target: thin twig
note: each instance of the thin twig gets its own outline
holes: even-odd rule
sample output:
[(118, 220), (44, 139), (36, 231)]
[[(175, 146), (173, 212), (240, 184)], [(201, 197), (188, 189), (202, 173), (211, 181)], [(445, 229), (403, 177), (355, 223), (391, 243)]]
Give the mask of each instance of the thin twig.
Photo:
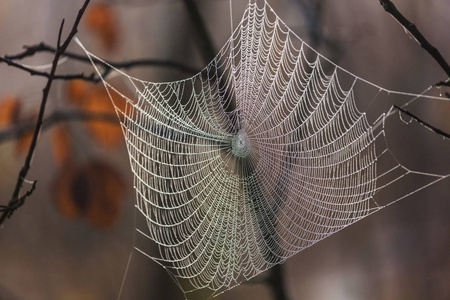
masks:
[[(4, 62), (10, 66), (12, 66), (21, 70), (28, 72), (30, 75), (35, 76), (40, 76), (48, 78), (52, 75), (48, 72), (37, 70), (31, 68), (21, 64), (13, 61), (10, 59), (6, 57), (0, 57), (0, 62)], [(53, 80), (67, 80), (80, 79), (88, 81), (96, 82), (100, 81), (100, 79), (95, 77), (95, 74), (93, 73), (87, 76), (82, 73), (78, 73), (80, 74), (69, 74), (59, 75), (57, 74), (53, 75)]]
[[(94, 112), (74, 110), (62, 110), (60, 111), (55, 111), (43, 121), (42, 132), (48, 130), (53, 126), (57, 124), (62, 122), (81, 121), (98, 121), (107, 122), (119, 125), (118, 119), (116, 114), (105, 112)], [(21, 123), (0, 132), (0, 144), (4, 142), (18, 138), (30, 132), (32, 132), (35, 127), (35, 123), (30, 122), (28, 123)]]
[[(43, 94), (40, 108), (33, 137), (24, 164), (19, 173), (14, 191), (8, 206), (13, 208), (19, 202), (24, 202), (26, 198), (30, 196), (32, 192), (32, 190), (28, 192), (22, 197), (20, 196), (20, 192), (31, 165), (32, 160), (35, 150), (38, 138), (41, 131), (46, 105), (51, 87), (53, 81), (60, 57), (65, 52), (71, 41), (77, 32), (78, 25), (90, 1), (91, 0), (85, 0), (85, 1), (82, 7), (79, 11), (75, 21), (69, 34), (62, 45), (61, 42), (61, 37), (64, 24), (64, 19), (62, 21), (58, 35), (58, 39), (57, 46), (50, 73), (46, 85), (43, 90)], [(10, 218), (15, 210), (7, 210), (2, 212), (0, 219), (0, 225), (2, 225), (6, 218)]]
[(407, 115), (416, 121), (420, 124), (438, 134), (450, 139), (450, 134), (447, 133), (435, 127), (427, 122), (424, 121), (407, 110), (404, 109), (396, 105), (393, 106), (401, 112)]
[[(194, 74), (198, 73), (198, 69), (181, 63), (170, 60), (156, 59), (134, 59), (136, 60), (122, 61), (123, 62), (106, 61), (106, 63), (120, 69), (125, 69), (148, 66), (170, 68), (193, 75)], [(37, 53), (42, 52), (55, 53), (57, 49), (42, 42), (38, 44), (30, 46), (24, 46), (25, 51), (14, 55), (5, 55), (4, 57), (0, 57), (0, 62), (4, 62), (11, 66), (15, 67), (28, 72), (32, 75), (42, 76), (47, 78), (51, 75), (47, 72), (33, 69), (16, 62), (14, 60), (20, 60), (27, 57), (33, 56)], [(54, 80), (65, 80), (80, 79), (93, 82), (98, 82), (102, 80), (93, 73), (87, 76), (82, 73), (78, 74), (58, 75), (54, 75)], [(64, 57), (68, 57), (70, 59), (90, 64), (91, 62), (88, 57), (71, 52), (64, 52)], [(102, 76), (106, 76), (111, 70), (111, 68), (98, 59), (93, 58), (94, 63), (103, 65), (105, 70)]]
[(438, 87), (442, 86), (446, 86), (450, 87), (450, 79), (449, 79), (445, 81), (441, 81), (436, 84), (434, 85)]
[(438, 49), (431, 45), (418, 29), (415, 24), (411, 22), (405, 17), (403, 15), (390, 0), (379, 0), (385, 11), (392, 15), (403, 27), (413, 36), (423, 49), (425, 49), (435, 60), (439, 64), (446, 74), (450, 77), (450, 66), (438, 50)]
[(16, 201), (12, 204), (9, 204), (6, 206), (1, 205), (0, 208), (0, 212), (1, 212), (8, 215), (12, 215), (14, 212), (15, 211), (24, 204), (26, 198), (32, 195), (36, 187), (37, 182), (35, 179), (32, 184), (32, 187), (22, 196)]

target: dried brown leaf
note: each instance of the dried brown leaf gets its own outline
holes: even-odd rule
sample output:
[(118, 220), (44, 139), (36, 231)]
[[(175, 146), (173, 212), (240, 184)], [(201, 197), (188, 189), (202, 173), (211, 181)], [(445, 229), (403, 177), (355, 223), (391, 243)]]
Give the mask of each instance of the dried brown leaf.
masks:
[(99, 3), (91, 6), (88, 10), (86, 14), (85, 21), (86, 26), (95, 33), (100, 40), (103, 47), (107, 50), (113, 50), (117, 45), (118, 32), (116, 24), (117, 23), (117, 19), (112, 8), (109, 4), (105, 3)]
[(14, 96), (6, 96), (1, 99), (0, 100), (0, 126), (8, 126), (13, 124), (17, 122), (20, 112), (21, 107), (21, 103), (19, 98)]
[[(94, 139), (99, 143), (108, 148), (112, 148), (118, 145), (122, 138), (122, 132), (121, 127), (116, 124), (110, 123), (103, 121), (91, 121), (86, 123), (86, 126), (91, 133)], [(90, 103), (86, 107), (87, 110), (91, 112), (108, 112), (112, 114), (115, 113), (114, 108), (106, 91), (102, 88), (103, 89), (98, 89), (92, 92), (87, 102)]]
[(110, 165), (98, 161), (94, 161), (86, 166), (85, 171), (95, 184), (93, 186), (89, 204), (86, 214), (86, 216), (90, 223), (95, 227), (104, 228), (112, 226), (116, 221), (120, 213), (121, 205), (121, 198), (123, 194), (125, 185), (122, 178)]
[[(82, 110), (93, 113), (108, 113), (115, 114), (115, 110), (113, 104), (111, 103), (110, 96), (103, 85), (98, 85), (79, 80), (68, 83), (67, 93), (71, 102), (78, 106)], [(119, 144), (122, 139), (122, 130), (118, 123), (115, 124), (101, 120), (96, 121), (89, 121), (84, 124), (91, 134), (95, 141), (108, 148), (113, 148)], [(116, 104), (123, 112), (125, 109), (125, 100), (112, 93), (111, 96), (117, 98)]]
[(86, 100), (87, 99), (85, 99), (92, 84), (80, 79), (75, 79), (77, 80), (72, 80), (67, 83), (67, 94), (70, 101), (72, 103), (80, 108), (83, 108), (85, 104)]
[(59, 126), (54, 129), (51, 136), (51, 145), (53, 156), (56, 162), (60, 165), (62, 165), (69, 160), (70, 154), (71, 143), (70, 142), (70, 136), (68, 130), (66, 126)]
[(76, 173), (75, 167), (70, 164), (66, 164), (65, 166), (60, 169), (53, 184), (52, 192), (53, 200), (58, 211), (66, 217), (70, 219), (75, 219), (80, 218), (83, 214), (83, 205), (77, 201), (76, 196), (75, 189), (79, 187), (82, 184), (76, 182), (81, 182)]
[(122, 178), (117, 171), (108, 164), (95, 160), (76, 168), (67, 163), (58, 174), (53, 186), (53, 196), (56, 207), (64, 216), (70, 219), (74, 219), (84, 217), (96, 228), (107, 228), (113, 226), (119, 216), (121, 208), (121, 199), (124, 192), (124, 183)]

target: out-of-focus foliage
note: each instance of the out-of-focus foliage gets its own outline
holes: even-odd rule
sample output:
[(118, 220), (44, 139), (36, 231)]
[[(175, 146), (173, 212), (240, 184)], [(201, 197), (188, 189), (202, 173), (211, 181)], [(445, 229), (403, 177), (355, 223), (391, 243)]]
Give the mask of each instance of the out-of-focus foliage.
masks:
[(121, 198), (124, 192), (124, 181), (117, 171), (108, 164), (98, 160), (93, 160), (81, 165), (75, 165), (69, 162), (61, 168), (57, 175), (52, 188), (54, 202), (58, 210), (65, 216), (70, 219), (86, 218), (86, 220), (96, 228), (106, 228), (114, 225), (120, 215), (121, 205)]
[[(22, 108), (22, 100), (18, 96), (4, 96), (0, 101), (0, 128), (9, 128), (20, 123), (30, 123), (36, 120), (36, 113), (28, 114), (24, 114)], [(33, 137), (33, 133), (30, 131), (18, 136), (15, 145), (16, 155), (21, 158), (24, 153), (26, 153)]]
[(4, 97), (0, 99), (0, 127), (10, 126), (11, 125), (16, 124), (18, 120), (21, 107), (20, 99), (14, 96), (4, 96)]
[[(115, 111), (107, 92), (102, 84), (95, 84), (80, 80), (73, 80), (68, 83), (67, 90), (68, 99), (82, 111), (94, 113), (108, 113), (115, 114)], [(96, 142), (108, 148), (112, 148), (118, 145), (123, 140), (121, 128), (116, 124), (109, 123), (102, 120), (94, 120), (92, 121), (85, 122), (85, 127), (90, 133)]]
[(71, 146), (70, 135), (68, 129), (64, 124), (55, 128), (52, 133), (51, 138), (51, 143), (52, 153), (54, 158), (58, 165), (62, 165), (71, 160), (71, 156), (70, 158), (71, 152)]
[(106, 50), (111, 51), (115, 49), (118, 44), (118, 33), (116, 16), (113, 9), (106, 3), (93, 3), (88, 9), (84, 20), (87, 27), (90, 30), (95, 34), (102, 47)]

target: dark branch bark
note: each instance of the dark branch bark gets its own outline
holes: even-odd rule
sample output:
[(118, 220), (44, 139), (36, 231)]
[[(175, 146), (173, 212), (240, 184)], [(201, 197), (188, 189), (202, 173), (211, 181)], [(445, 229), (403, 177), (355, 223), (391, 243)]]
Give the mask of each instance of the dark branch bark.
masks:
[(405, 29), (414, 37), (421, 46), (424, 49), (430, 54), (441, 67), (447, 75), (450, 78), (450, 66), (438, 50), (438, 49), (431, 45), (418, 29), (415, 24), (409, 21), (396, 7), (391, 1), (387, 0), (378, 0), (385, 10), (385, 11), (392, 15)]
[[(35, 76), (40, 76), (48, 78), (50, 77), (50, 73), (33, 69), (16, 62), (14, 60), (20, 60), (24, 58), (29, 57), (41, 52), (46, 52), (55, 54), (57, 49), (44, 43), (40, 43), (32, 46), (25, 46), (26, 51), (13, 55), (5, 55), (5, 57), (0, 57), (0, 61), (27, 72), (31, 75)], [(170, 68), (178, 70), (192, 75), (198, 73), (198, 69), (192, 67), (184, 64), (169, 60), (151, 59), (137, 59), (133, 60), (120, 62), (107, 61), (107, 63), (119, 69), (127, 69), (135, 67), (148, 66)], [(94, 74), (86, 75), (83, 73), (75, 74), (54, 75), (53, 80), (67, 80), (80, 79), (93, 82), (99, 82), (101, 79)], [(63, 56), (78, 61), (86, 63), (91, 63), (88, 57), (70, 52), (64, 52)], [(97, 59), (93, 59), (94, 63), (102, 65), (105, 69), (102, 76), (106, 76), (112, 69)]]
[[(12, 66), (24, 71), (28, 72), (29, 74), (33, 76), (37, 76), (46, 77), (47, 79), (51, 77), (51, 73), (47, 72), (33, 69), (18, 63), (11, 60), (6, 57), (0, 57), (0, 61), (4, 62), (10, 66)], [(64, 80), (83, 79), (83, 80), (96, 82), (100, 81), (100, 79), (95, 77), (95, 75), (93, 72), (92, 74), (87, 76), (82, 73), (78, 74), (70, 74), (60, 75), (54, 74), (52, 78), (54, 79), (52, 80)]]
[[(180, 71), (193, 74), (198, 73), (199, 69), (181, 63), (169, 60), (159, 59), (137, 59), (133, 60), (119, 62), (111, 61), (105, 61), (109, 64), (119, 69), (125, 69), (142, 66), (142, 67), (149, 66), (164, 67), (176, 69)], [(12, 61), (14, 60), (18, 60), (35, 55), (37, 53), (41, 52), (45, 52), (54, 54), (57, 50), (51, 46), (41, 42), (40, 44), (29, 46), (23, 46), (26, 50), (18, 54), (14, 55), (6, 55), (5, 58)], [(74, 60), (90, 64), (91, 62), (89, 58), (83, 55), (66, 51), (63, 56)], [(97, 59), (93, 58), (94, 63), (103, 65), (103, 63)]]
[(436, 84), (437, 87), (443, 86), (447, 86), (450, 87), (450, 79), (449, 79), (445, 81), (441, 81)]
[[(441, 67), (446, 74), (450, 77), (450, 67), (448, 63), (440, 53), (437, 48), (430, 44), (428, 41), (419, 30), (414, 23), (410, 22), (396, 7), (390, 0), (379, 0), (380, 4), (382, 5), (386, 12), (390, 14), (412, 35), (421, 46), (424, 49), (430, 54)], [(449, 134), (441, 130), (422, 120), (415, 115), (408, 111), (403, 109), (396, 105), (393, 106), (403, 113), (409, 116), (422, 125), (436, 133), (445, 137), (450, 138)], [(435, 86), (450, 86), (450, 78), (449, 79), (436, 83)], [(450, 96), (447, 92), (446, 95), (448, 97)]]
[(21, 196), (18, 200), (11, 204), (11, 203), (6, 206), (1, 205), (0, 208), (0, 212), (4, 214), (8, 214), (11, 215), (20, 207), (24, 204), (26, 198), (32, 195), (36, 187), (37, 182), (35, 179), (32, 183), (32, 187), (24, 194), (26, 195)]
[[(34, 154), (37, 142), (41, 129), (47, 101), (58, 63), (60, 58), (66, 50), (76, 33), (80, 21), (90, 1), (91, 0), (86, 0), (82, 7), (79, 11), (75, 21), (69, 34), (63, 43), (61, 45), (61, 37), (64, 24), (64, 20), (62, 21), (59, 32), (56, 51), (53, 59), (52, 66), (46, 85), (43, 90), (43, 94), (40, 108), (33, 136), (24, 164), (19, 173), (13, 194), (8, 204), (9, 209), (5, 209), (0, 216), (0, 225), (2, 225), (6, 218), (9, 218), (15, 211), (18, 204), (23, 204), (26, 198), (30, 196), (33, 190), (33, 188), (22, 196), (20, 194), (23, 184), (30, 168), (32, 159)], [(35, 184), (33, 184), (34, 188)]]
[(424, 121), (418, 117), (407, 110), (404, 109), (396, 105), (393, 106), (401, 112), (407, 115), (416, 121), (420, 124), (438, 134), (450, 139), (450, 134), (447, 133), (435, 127), (427, 122)]

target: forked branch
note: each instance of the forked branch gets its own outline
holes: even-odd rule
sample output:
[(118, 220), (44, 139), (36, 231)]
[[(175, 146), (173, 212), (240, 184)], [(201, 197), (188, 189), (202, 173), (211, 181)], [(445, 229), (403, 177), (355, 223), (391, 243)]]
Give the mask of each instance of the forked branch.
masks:
[[(386, 12), (390, 14), (412, 35), (421, 46), (424, 49), (430, 54), (441, 67), (448, 76), (450, 77), (450, 66), (444, 58), (440, 53), (437, 48), (430, 44), (426, 38), (422, 34), (419, 30), (414, 23), (410, 22), (396, 7), (390, 0), (379, 0), (380, 4), (382, 5)], [(447, 133), (439, 129), (424, 121), (412, 113), (396, 105), (393, 106), (397, 109), (412, 118), (420, 124), (436, 133), (450, 139), (450, 134)], [(444, 81), (441, 81), (435, 84), (435, 86), (450, 86), (450, 78)]]
[(33, 136), (24, 164), (19, 173), (13, 194), (7, 206), (2, 209), (3, 210), (0, 216), (0, 225), (2, 225), (6, 218), (9, 218), (19, 206), (23, 204), (27, 197), (29, 197), (35, 188), (35, 181), (31, 190), (21, 197), (20, 194), (23, 184), (30, 168), (32, 159), (34, 154), (40, 132), (42, 127), (45, 110), (49, 94), (58, 64), (59, 59), (63, 55), (76, 33), (80, 21), (90, 1), (91, 0), (85, 0), (85, 1), (82, 7), (79, 11), (71, 30), (64, 42), (61, 45), (61, 37), (64, 24), (64, 20), (62, 21), (58, 35), (57, 46), (52, 65), (46, 85), (43, 90), (43, 95)]
[[(379, 0), (380, 4), (383, 6), (384, 10), (390, 14), (413, 36), (423, 49), (425, 49), (435, 60), (441, 67), (447, 75), (450, 78), (450, 66), (445, 59), (441, 54), (436, 47), (435, 47), (424, 37), (415, 24), (409, 21), (396, 7), (392, 1), (388, 0)], [(450, 80), (445, 80), (447, 81), (442, 81), (435, 85), (441, 86), (443, 85), (450, 86)]]
[(88, 81), (97, 82), (101, 80), (95, 77), (94, 73), (89, 74), (91, 75), (86, 75), (82, 73), (76, 74), (68, 74), (60, 75), (54, 74), (52, 75), (48, 72), (37, 70), (16, 62), (13, 60), (8, 58), (8, 56), (0, 57), (0, 62), (4, 62), (10, 66), (14, 67), (27, 72), (33, 76), (39, 76), (48, 78), (52, 77), (52, 80), (67, 80), (82, 79)]
[[(93, 58), (93, 62), (104, 67), (104, 71), (102, 75), (104, 78), (111, 70), (110, 65), (119, 69), (127, 69), (135, 67), (143, 67), (148, 66), (170, 68), (190, 74), (196, 74), (198, 69), (176, 61), (161, 59), (138, 59), (118, 62), (110, 61), (106, 61), (106, 65), (100, 60)], [(33, 56), (37, 53), (51, 53), (55, 54), (57, 49), (42, 42), (38, 44), (30, 46), (24, 46), (25, 50), (23, 52), (13, 55), (5, 55), (4, 57), (0, 57), (0, 62), (4, 62), (9, 65), (25, 71), (33, 75), (42, 76), (47, 78), (51, 75), (47, 72), (36, 70), (21, 64), (15, 61), (25, 58)], [(81, 79), (93, 82), (100, 82), (102, 78), (96, 77), (94, 73), (87, 75), (81, 73), (79, 74), (74, 74), (54, 75), (54, 79), (64, 80)], [(81, 62), (91, 64), (90, 59), (86, 56), (80, 55), (76, 53), (66, 51), (63, 56), (72, 60)]]
[(447, 138), (448, 139), (450, 139), (450, 134), (447, 133), (442, 130), (435, 127), (429, 123), (421, 119), (412, 113), (396, 105), (393, 106), (402, 113), (410, 117), (417, 122), (427, 128), (434, 132)]

